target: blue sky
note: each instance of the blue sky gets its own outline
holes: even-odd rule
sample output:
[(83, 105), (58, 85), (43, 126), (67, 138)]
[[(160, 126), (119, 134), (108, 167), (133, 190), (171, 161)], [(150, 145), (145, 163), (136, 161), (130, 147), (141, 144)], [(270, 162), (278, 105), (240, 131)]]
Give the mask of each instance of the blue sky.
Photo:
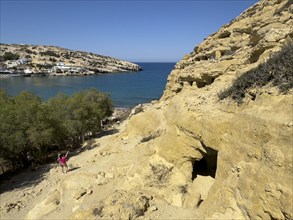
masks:
[(215, 32), (223, 25), (230, 21), (258, 1), (256, 0), (140, 0), (117, 1), (109, 0), (105, 1), (97, 0), (36, 0), (32, 1), (26, 0), (1, 0), (0, 43), (18, 43), (40, 45), (52, 45), (70, 49), (86, 51), (134, 62), (177, 62), (186, 54), (190, 53), (196, 45), (209, 35)]

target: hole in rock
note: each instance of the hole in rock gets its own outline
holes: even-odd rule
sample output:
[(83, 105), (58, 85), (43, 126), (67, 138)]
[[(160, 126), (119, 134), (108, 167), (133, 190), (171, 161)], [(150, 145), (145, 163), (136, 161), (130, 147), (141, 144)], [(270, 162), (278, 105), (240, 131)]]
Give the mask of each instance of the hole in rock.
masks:
[(211, 77), (207, 78), (203, 81), (196, 81), (196, 85), (198, 88), (202, 88), (208, 85), (210, 85), (214, 82), (215, 78)]
[(218, 152), (211, 148), (205, 148), (208, 149), (207, 152), (208, 153), (203, 153), (203, 157), (202, 159), (198, 161), (194, 161), (193, 166), (192, 176), (192, 180), (194, 180), (196, 179), (198, 175), (205, 176), (209, 176), (215, 179), (217, 167), (217, 156)]
[(193, 166), (192, 175), (192, 187), (201, 195), (201, 199), (198, 204), (198, 208), (201, 204), (201, 203), (205, 201), (208, 196), (210, 190), (215, 181), (215, 179), (217, 168), (217, 159), (218, 151), (206, 146), (204, 143), (201, 143), (205, 150), (206, 151), (201, 151), (199, 152), (203, 155), (201, 159), (196, 161), (192, 161)]
[(226, 38), (230, 36), (231, 34), (229, 31), (225, 31), (219, 34), (219, 38)]
[(207, 84), (204, 82), (202, 82), (196, 81), (196, 84), (198, 88), (202, 88), (206, 86)]

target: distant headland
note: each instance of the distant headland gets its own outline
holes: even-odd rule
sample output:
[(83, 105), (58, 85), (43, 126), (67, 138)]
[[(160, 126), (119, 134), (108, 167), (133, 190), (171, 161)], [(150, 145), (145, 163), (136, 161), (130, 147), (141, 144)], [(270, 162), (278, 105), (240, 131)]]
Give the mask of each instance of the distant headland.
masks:
[(88, 52), (71, 50), (53, 46), (30, 45), (22, 44), (0, 44), (0, 76), (4, 77), (15, 76), (31, 76), (31, 74), (40, 75), (69, 75), (67, 76), (76, 75), (89, 75), (115, 72), (138, 71), (143, 70), (139, 65), (107, 56), (104, 56)]

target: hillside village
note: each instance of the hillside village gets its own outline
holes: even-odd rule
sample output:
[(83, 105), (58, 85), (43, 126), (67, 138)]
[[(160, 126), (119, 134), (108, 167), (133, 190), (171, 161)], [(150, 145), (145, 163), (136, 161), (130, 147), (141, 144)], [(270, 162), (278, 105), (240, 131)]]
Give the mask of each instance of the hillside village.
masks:
[(63, 75), (90, 75), (114, 72), (137, 71), (143, 70), (139, 65), (117, 59), (111, 57), (98, 55), (93, 53), (84, 52), (65, 49), (53, 46), (43, 46), (7, 44), (0, 44), (0, 69), (1, 75), (10, 76), (9, 74), (19, 74), (22, 76), (30, 76), (31, 74), (38, 75), (56, 75), (54, 76)]

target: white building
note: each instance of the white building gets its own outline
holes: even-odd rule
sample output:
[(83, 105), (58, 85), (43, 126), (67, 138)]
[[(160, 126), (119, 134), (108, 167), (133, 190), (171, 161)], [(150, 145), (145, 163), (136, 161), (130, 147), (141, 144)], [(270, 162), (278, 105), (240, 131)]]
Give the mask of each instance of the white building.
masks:
[(15, 67), (19, 65), (19, 62), (15, 60), (9, 60), (5, 62), (5, 63), (7, 67), (7, 68), (11, 68)]
[(67, 71), (71, 69), (71, 67), (64, 64), (64, 63), (61, 62), (56, 64), (55, 68), (60, 70), (63, 71)]

